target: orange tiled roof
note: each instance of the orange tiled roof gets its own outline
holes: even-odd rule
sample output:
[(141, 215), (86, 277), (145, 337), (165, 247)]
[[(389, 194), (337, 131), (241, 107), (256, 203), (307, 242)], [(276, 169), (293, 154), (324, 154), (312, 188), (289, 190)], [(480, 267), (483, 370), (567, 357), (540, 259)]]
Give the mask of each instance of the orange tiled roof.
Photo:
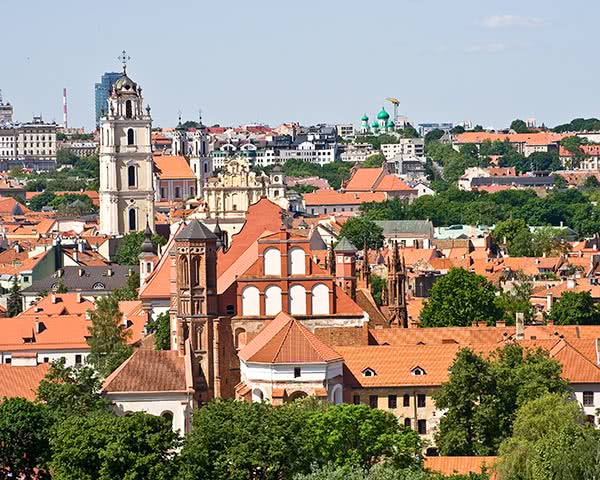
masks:
[(239, 358), (246, 362), (274, 364), (279, 363), (292, 364), (301, 363), (327, 363), (341, 360), (341, 356), (334, 350), (319, 339), (298, 321), (282, 311), (259, 332), (257, 336), (246, 345), (239, 353)]
[(67, 293), (61, 294), (57, 293), (48, 295), (40, 300), (29, 308), (22, 312), (20, 316), (36, 316), (40, 317), (45, 316), (76, 315), (85, 315), (87, 311), (94, 308), (94, 303), (81, 297), (81, 295), (76, 293)]
[(456, 474), (468, 475), (470, 473), (482, 473), (484, 469), (490, 474), (490, 480), (496, 479), (495, 473), (490, 471), (497, 462), (497, 457), (493, 456), (434, 456), (425, 458), (425, 468), (432, 471), (441, 473), (442, 475), (449, 476)]
[(162, 155), (158, 156), (154, 155), (153, 159), (158, 175), (160, 179), (195, 179), (195, 176), (186, 160), (184, 156), (176, 156)]
[(126, 392), (130, 393), (153, 392), (187, 392), (188, 384), (186, 377), (185, 357), (179, 355), (179, 351), (159, 351), (139, 349), (104, 381), (103, 392), (110, 393)]
[(484, 141), (503, 141), (507, 140), (512, 143), (525, 143), (531, 145), (547, 145), (553, 143), (557, 143), (567, 135), (563, 134), (559, 134), (548, 132), (541, 132), (517, 134), (494, 133), (482, 132), (466, 132), (456, 136), (455, 143), (481, 143)]
[(382, 180), (378, 184), (373, 191), (380, 192), (386, 192), (409, 191), (415, 191), (395, 175), (389, 174), (384, 176)]
[(14, 366), (10, 364), (0, 364), (0, 399), (7, 398), (22, 397), (31, 401), (35, 400), (37, 389), (41, 380), (44, 378), (48, 371), (50, 363), (44, 363), (36, 366)]
[(359, 205), (365, 202), (383, 202), (385, 199), (385, 194), (382, 192), (359, 192), (355, 193), (347, 192), (343, 193), (330, 189), (322, 189), (304, 195), (304, 201), (307, 206), (312, 205)]
[(367, 192), (371, 191), (376, 187), (377, 183), (384, 172), (383, 166), (378, 168), (358, 168), (354, 173), (345, 188), (346, 191), (351, 192)]

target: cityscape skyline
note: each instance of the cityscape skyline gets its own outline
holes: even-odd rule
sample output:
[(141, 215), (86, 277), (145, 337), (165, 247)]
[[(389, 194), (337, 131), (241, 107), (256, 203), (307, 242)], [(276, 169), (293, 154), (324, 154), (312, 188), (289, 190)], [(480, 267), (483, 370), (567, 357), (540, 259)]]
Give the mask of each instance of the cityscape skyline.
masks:
[[(191, 4), (174, 8), (158, 2), (118, 4), (111, 1), (89, 6), (84, 15), (67, 0), (37, 6), (38, 12), (27, 23), (17, 21), (29, 12), (22, 4), (7, 5), (7, 16), (16, 20), (5, 26), (7, 38), (23, 37), (20, 47), (6, 51), (3, 59), (7, 74), (0, 81), (5, 100), (14, 104), (16, 120), (27, 121), (40, 112), (46, 120), (62, 121), (62, 88), (68, 88), (70, 126), (94, 127), (94, 86), (104, 72), (119, 70), (118, 54), (124, 49), (132, 56), (129, 69), (132, 78), (143, 83), (156, 127), (175, 125), (180, 110), (184, 119), (195, 120), (201, 108), (207, 124), (236, 125), (246, 123), (277, 124), (286, 121), (358, 124), (362, 113), (374, 114), (390, 95), (400, 99), (400, 112), (416, 123), (431, 121), (472, 121), (487, 127), (506, 128), (512, 119), (534, 117), (550, 126), (565, 122), (576, 116), (594, 116), (595, 65), (590, 62), (593, 47), (584, 43), (572, 48), (591, 25), (599, 6), (584, 4), (588, 14), (575, 25), (561, 8), (534, 0), (523, 6), (516, 1), (479, 3), (468, 0), (452, 5), (410, 1), (382, 2), (378, 10), (352, 1), (341, 6), (308, 2), (305, 9), (291, 11), (271, 1), (252, 6), (236, 2), (225, 18), (215, 6)], [(118, 13), (92, 26), (83, 18), (101, 18), (118, 6)], [(562, 101), (551, 96), (568, 85), (572, 88)], [(53, 38), (47, 42), (28, 42), (28, 38)], [(577, 0), (570, 12), (580, 11)], [(385, 20), (379, 12), (388, 11)]]

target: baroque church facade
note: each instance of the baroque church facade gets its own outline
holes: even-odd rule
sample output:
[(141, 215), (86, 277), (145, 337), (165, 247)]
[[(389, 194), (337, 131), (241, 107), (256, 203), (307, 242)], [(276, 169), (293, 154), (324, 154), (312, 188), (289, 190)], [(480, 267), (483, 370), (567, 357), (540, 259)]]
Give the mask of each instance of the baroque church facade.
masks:
[(100, 233), (117, 236), (144, 230), (147, 225), (154, 231), (154, 192), (153, 163), (151, 147), (151, 125), (150, 106), (144, 108), (141, 87), (128, 76), (124, 65), (122, 76), (114, 83), (108, 99), (108, 108), (101, 117), (99, 158), (100, 168)]

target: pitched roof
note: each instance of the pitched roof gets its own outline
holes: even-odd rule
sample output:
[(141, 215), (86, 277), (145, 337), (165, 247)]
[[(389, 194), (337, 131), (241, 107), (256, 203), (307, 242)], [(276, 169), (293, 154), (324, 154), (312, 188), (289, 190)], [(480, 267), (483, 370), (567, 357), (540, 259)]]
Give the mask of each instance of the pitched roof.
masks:
[(374, 191), (379, 192), (415, 191), (409, 186), (395, 175), (389, 174), (384, 176), (374, 189)]
[(195, 175), (186, 160), (184, 156), (158, 155), (154, 155), (153, 159), (156, 171), (160, 179), (195, 179)]
[(106, 393), (119, 393), (126, 392), (130, 393), (153, 392), (188, 392), (188, 382), (186, 375), (185, 357), (179, 355), (179, 351), (160, 351), (139, 349), (105, 380), (102, 391)]
[(378, 168), (358, 168), (354, 173), (345, 188), (346, 192), (351, 192), (362, 191), (366, 192), (371, 191), (375, 188), (380, 178), (384, 173), (384, 167), (380, 167)]
[(377, 220), (373, 222), (382, 227), (384, 235), (389, 235), (402, 233), (413, 234), (428, 235), (433, 236), (433, 225), (431, 221), (427, 220)]
[(29, 308), (22, 312), (20, 316), (50, 316), (73, 315), (85, 315), (87, 311), (94, 308), (94, 303), (81, 297), (81, 295), (76, 293), (68, 293), (60, 294), (56, 293), (47, 295), (35, 303)]
[(366, 202), (383, 202), (385, 199), (385, 193), (381, 192), (347, 192), (343, 193), (330, 189), (321, 189), (314, 192), (304, 194), (304, 201), (306, 206), (313, 205), (317, 206), (326, 205), (359, 205)]
[(176, 240), (215, 240), (217, 239), (216, 235), (201, 222), (196, 219), (192, 219), (176, 236)]
[(474, 473), (478, 474), (483, 472), (484, 468), (490, 475), (490, 480), (495, 479), (495, 473), (490, 471), (497, 461), (497, 457), (493, 456), (433, 456), (425, 458), (425, 468), (432, 471), (441, 473), (442, 475), (449, 476), (456, 474), (468, 475), (470, 473)]
[(282, 311), (259, 332), (257, 336), (244, 347), (239, 353), (240, 359), (248, 363), (265, 363), (269, 364), (282, 363), (288, 364), (307, 363), (327, 363), (341, 360), (341, 356), (334, 350), (319, 339), (298, 321)]
[(557, 143), (567, 135), (561, 134), (541, 132), (517, 134), (494, 133), (482, 132), (466, 132), (456, 136), (455, 143), (481, 143), (486, 140), (491, 141), (503, 141), (507, 140), (512, 143), (524, 143), (532, 145), (547, 145), (553, 143)]
[(339, 252), (341, 252), (354, 253), (358, 251), (357, 249), (351, 241), (345, 237), (342, 237), (342, 238), (339, 242), (334, 249), (334, 251)]
[(49, 369), (50, 363), (43, 363), (36, 366), (14, 366), (10, 364), (0, 364), (0, 399), (7, 398), (22, 397), (31, 401), (35, 400), (37, 389), (41, 380), (45, 377)]

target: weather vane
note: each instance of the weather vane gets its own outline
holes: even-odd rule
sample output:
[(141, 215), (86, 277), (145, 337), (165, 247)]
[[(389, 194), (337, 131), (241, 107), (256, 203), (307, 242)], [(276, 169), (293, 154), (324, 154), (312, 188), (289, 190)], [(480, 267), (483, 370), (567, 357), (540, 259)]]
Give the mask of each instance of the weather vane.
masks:
[(126, 70), (127, 63), (131, 58), (131, 57), (127, 55), (127, 53), (124, 49), (119, 57), (117, 57), (123, 64), (123, 71), (125, 74)]

